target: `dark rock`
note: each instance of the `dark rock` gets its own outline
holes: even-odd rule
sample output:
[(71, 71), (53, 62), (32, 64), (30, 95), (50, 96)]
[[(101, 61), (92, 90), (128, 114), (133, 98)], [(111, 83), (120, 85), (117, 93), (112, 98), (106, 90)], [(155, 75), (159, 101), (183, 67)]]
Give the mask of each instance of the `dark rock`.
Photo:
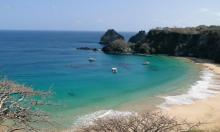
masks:
[(129, 42), (133, 43), (137, 43), (135, 44), (140, 43), (144, 43), (145, 41), (146, 35), (145, 31), (139, 31), (136, 35), (132, 36), (129, 40)]
[[(217, 62), (220, 62), (220, 26), (207, 26), (201, 25), (203, 26), (184, 28), (158, 28), (150, 30), (147, 34), (143, 31), (141, 31), (137, 34), (129, 39), (130, 44), (127, 43), (119, 37), (119, 40), (113, 41), (116, 37), (109, 37), (112, 36), (118, 36), (116, 35), (108, 35), (111, 34), (116, 34), (114, 33), (106, 33), (102, 39), (102, 42), (109, 44), (103, 48), (103, 51), (107, 53), (130, 53), (153, 54), (165, 54), (175, 56), (187, 56), (207, 59), (211, 59)], [(107, 31), (110, 32), (116, 32), (114, 31)]]
[(137, 44), (133, 44), (130, 46), (131, 48), (134, 52), (135, 53), (146, 54), (150, 54), (152, 50), (148, 43), (140, 43), (142, 44), (139, 43)]
[(102, 49), (105, 53), (109, 53), (120, 54), (131, 53), (132, 51), (130, 47), (124, 40), (120, 39), (113, 41), (112, 43), (106, 46)]
[(202, 58), (216, 60), (214, 61), (220, 62), (220, 27), (218, 26), (197, 26), (199, 27), (189, 28), (172, 28), (154, 29), (150, 31), (149, 32), (146, 38), (146, 42), (149, 43), (150, 48), (154, 49), (154, 54), (165, 54), (177, 56), (188, 56)]
[(84, 47), (75, 48), (78, 50), (88, 50), (95, 51), (99, 51), (99, 49), (98, 48), (94, 48)]
[(124, 37), (118, 33), (114, 30), (112, 29), (110, 29), (101, 37), (100, 44), (107, 44), (105, 45), (112, 43), (114, 41), (119, 39), (124, 40)]
[(75, 96), (75, 93), (71, 90), (70, 92), (69, 90), (67, 94), (70, 96), (73, 97)]

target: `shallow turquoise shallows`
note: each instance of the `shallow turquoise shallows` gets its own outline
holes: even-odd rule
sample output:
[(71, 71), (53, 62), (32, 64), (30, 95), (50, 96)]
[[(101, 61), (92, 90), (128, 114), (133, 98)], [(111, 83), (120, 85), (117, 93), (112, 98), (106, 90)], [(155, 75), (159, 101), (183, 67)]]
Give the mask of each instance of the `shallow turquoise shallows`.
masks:
[[(98, 44), (99, 39), (103, 33), (101, 32), (71, 32), (27, 31), (0, 31), (0, 71), (2, 75), (6, 75), (10, 79), (31, 86), (35, 89), (40, 90), (46, 90), (50, 88), (55, 93), (50, 97), (48, 99), (48, 103), (56, 105), (50, 105), (43, 108), (45, 110), (55, 117), (70, 124), (74, 121), (74, 117), (99, 110), (108, 109), (117, 109), (124, 104), (128, 104), (134, 100), (146, 98), (146, 103), (150, 103), (154, 101), (149, 99), (159, 98), (158, 96), (172, 95), (182, 91), (187, 90), (194, 81), (198, 79), (199, 70), (198, 67), (186, 60), (172, 57), (160, 56), (144, 56), (122, 55), (108, 55), (100, 52), (76, 50), (75, 48), (84, 46), (91, 47), (101, 48), (102, 46)], [(118, 73), (114, 74), (110, 71), (112, 67), (118, 67)], [(92, 57), (96, 58), (96, 62), (89, 62), (87, 58)], [(132, 33), (121, 33), (127, 38), (134, 34)], [(150, 65), (142, 65), (146, 61), (150, 61)], [(148, 99), (148, 97), (154, 97)]]

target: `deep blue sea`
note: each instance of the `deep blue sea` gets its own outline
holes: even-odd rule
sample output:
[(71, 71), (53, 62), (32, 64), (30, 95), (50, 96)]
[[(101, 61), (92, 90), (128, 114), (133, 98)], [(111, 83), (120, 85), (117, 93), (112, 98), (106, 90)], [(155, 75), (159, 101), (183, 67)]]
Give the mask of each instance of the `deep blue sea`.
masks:
[[(137, 107), (132, 107), (134, 103), (138, 105), (138, 100), (144, 106), (158, 106), (163, 100), (159, 97), (163, 96), (172, 95), (186, 91), (198, 79), (199, 71), (198, 67), (189, 61), (184, 59), (177, 58), (160, 55), (154, 56), (117, 55), (113, 55), (105, 54), (99, 50), (98, 52), (90, 51), (76, 50), (77, 47), (89, 47), (102, 48), (102, 46), (98, 43), (104, 32), (81, 32), (59, 31), (0, 31), (0, 73), (9, 79), (32, 87), (37, 90), (46, 90), (50, 89), (54, 94), (48, 98), (48, 102), (55, 105), (47, 106), (41, 109), (46, 111), (59, 121), (66, 122), (67, 125), (71, 125), (77, 117), (100, 110), (131, 110), (142, 109)], [(121, 33), (127, 39), (136, 33)], [(118, 67), (118, 73), (114, 75), (111, 71), (112, 67)], [(96, 58), (96, 62), (89, 62), (87, 57), (92, 57)], [(141, 65), (146, 61), (150, 61), (150, 65)]]

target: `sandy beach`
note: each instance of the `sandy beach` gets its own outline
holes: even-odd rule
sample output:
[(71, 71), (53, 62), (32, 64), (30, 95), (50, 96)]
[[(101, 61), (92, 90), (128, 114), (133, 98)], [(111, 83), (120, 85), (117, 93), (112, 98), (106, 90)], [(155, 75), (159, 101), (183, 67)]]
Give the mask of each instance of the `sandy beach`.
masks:
[[(193, 102), (192, 104), (186, 105), (171, 106), (168, 110), (164, 110), (165, 112), (166, 113), (171, 116), (181, 120), (186, 120), (190, 122), (200, 122), (205, 123), (200, 127), (203, 129), (207, 131), (213, 131), (220, 130), (220, 102), (219, 104), (220, 98), (220, 93), (216, 93), (216, 95), (210, 97), (204, 100), (201, 100)], [(195, 59), (197, 60), (191, 59), (193, 61), (197, 63), (205, 68), (207, 68), (212, 71), (216, 74), (220, 74), (220, 65), (208, 62), (204, 60)], [(220, 87), (220, 83), (218, 84), (217, 82), (217, 87)], [(209, 88), (212, 89), (212, 87)], [(216, 88), (216, 83), (215, 86)]]

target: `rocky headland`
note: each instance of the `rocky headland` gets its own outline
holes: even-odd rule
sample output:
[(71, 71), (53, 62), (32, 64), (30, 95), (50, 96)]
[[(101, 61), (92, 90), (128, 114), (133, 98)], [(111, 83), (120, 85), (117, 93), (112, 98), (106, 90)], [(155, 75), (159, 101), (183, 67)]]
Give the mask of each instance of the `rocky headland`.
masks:
[(117, 54), (121, 54), (132, 53), (132, 50), (130, 46), (126, 41), (121, 39), (118, 39), (112, 42), (108, 45), (104, 47), (103, 48), (102, 50), (107, 53)]
[(100, 43), (101, 44), (105, 45), (110, 44), (114, 41), (120, 39), (120, 40), (124, 40), (124, 37), (118, 33), (113, 29), (109, 29), (101, 38)]
[(220, 26), (201, 26), (194, 27), (178, 28), (157, 28), (150, 30), (147, 34), (144, 30), (139, 32), (135, 35), (130, 38), (128, 42), (125, 41), (123, 36), (119, 34), (113, 30), (109, 30), (105, 33), (101, 39), (100, 43), (105, 44), (102, 50), (106, 53), (114, 53), (119, 54), (130, 53), (153, 54), (165, 54), (173, 56), (195, 57), (199, 58), (210, 59), (220, 63)]

